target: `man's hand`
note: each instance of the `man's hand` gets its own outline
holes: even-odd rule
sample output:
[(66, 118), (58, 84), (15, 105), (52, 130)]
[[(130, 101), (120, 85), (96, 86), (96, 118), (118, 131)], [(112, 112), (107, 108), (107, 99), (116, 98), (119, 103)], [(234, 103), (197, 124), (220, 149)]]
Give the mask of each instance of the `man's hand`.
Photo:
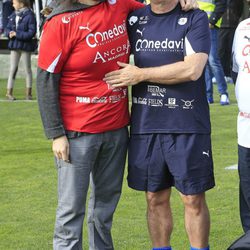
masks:
[(142, 78), (141, 69), (133, 65), (128, 64), (120, 62), (117, 62), (121, 69), (111, 72), (107, 73), (104, 78), (103, 80), (105, 81), (113, 88), (135, 85), (143, 80)]
[(16, 36), (16, 32), (14, 31), (10, 31), (9, 33), (9, 37), (12, 38)]
[(67, 162), (69, 162), (69, 144), (68, 140), (66, 136), (62, 136), (55, 139), (53, 139), (52, 148), (52, 150), (54, 154), (57, 159), (61, 159)]
[(199, 8), (199, 6), (197, 0), (179, 0), (182, 7), (182, 10), (187, 11), (191, 9), (195, 9)]

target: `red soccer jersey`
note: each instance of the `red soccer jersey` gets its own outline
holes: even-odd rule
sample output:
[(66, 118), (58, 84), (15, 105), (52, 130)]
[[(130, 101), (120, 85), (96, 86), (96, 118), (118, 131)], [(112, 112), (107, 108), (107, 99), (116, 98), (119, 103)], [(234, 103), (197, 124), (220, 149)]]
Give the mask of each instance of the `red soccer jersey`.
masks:
[(68, 130), (92, 133), (96, 133), (113, 130), (126, 126), (129, 121), (128, 103), (127, 88), (122, 88), (112, 89), (103, 81), (104, 75), (108, 72), (118, 69), (117, 61), (128, 62), (130, 50), (130, 47), (127, 34), (126, 23), (127, 16), (130, 12), (143, 6), (142, 4), (133, 0), (109, 0), (97, 5), (81, 11), (61, 14), (54, 17), (45, 24), (40, 45), (38, 66), (42, 69), (52, 73), (61, 73), (60, 86), (60, 107), (65, 129)]

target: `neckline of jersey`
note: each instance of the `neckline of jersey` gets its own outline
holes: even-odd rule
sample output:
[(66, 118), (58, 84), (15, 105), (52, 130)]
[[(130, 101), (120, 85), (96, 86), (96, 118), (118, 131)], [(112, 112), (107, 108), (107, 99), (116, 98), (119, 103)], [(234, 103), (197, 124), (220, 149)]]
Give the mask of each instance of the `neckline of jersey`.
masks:
[(173, 9), (169, 11), (164, 13), (159, 13), (161, 14), (153, 12), (151, 8), (151, 6), (149, 3), (148, 8), (150, 13), (155, 16), (165, 16), (170, 15), (177, 10), (181, 9), (181, 7), (180, 3), (177, 3), (177, 4)]

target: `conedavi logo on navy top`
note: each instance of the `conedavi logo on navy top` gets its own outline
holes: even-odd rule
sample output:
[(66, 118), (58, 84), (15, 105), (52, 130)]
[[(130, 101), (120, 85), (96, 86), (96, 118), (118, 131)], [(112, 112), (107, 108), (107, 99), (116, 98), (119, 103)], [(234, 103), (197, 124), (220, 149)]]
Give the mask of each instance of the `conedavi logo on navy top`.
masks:
[(143, 51), (147, 51), (151, 50), (158, 51), (156, 50), (165, 51), (175, 51), (175, 52), (179, 51), (183, 51), (184, 45), (184, 39), (182, 39), (178, 41), (174, 40), (170, 40), (167, 38), (166, 38), (163, 40), (157, 40), (141, 39), (141, 38), (136, 41), (135, 48), (136, 52)]
[[(143, 51), (165, 51), (182, 52), (184, 48), (184, 39), (178, 40), (171, 40), (167, 37), (166, 37), (161, 40), (149, 39), (151, 38), (146, 37), (144, 37), (148, 35), (146, 31), (146, 27), (142, 27), (142, 25), (135, 29), (138, 38), (137, 39), (135, 43), (135, 50), (136, 52)], [(144, 17), (144, 16), (139, 18), (136, 16), (131, 16), (128, 21), (130, 26), (131, 26), (135, 25), (138, 21), (142, 19), (146, 22), (150, 19), (149, 18), (148, 16)], [(187, 18), (181, 18), (177, 21), (179, 25), (185, 25), (187, 22)]]

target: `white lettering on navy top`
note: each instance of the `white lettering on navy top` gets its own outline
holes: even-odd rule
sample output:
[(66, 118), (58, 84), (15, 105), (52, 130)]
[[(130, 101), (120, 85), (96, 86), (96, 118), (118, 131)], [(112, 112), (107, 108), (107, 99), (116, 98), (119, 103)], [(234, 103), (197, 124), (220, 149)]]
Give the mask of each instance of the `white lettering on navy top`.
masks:
[[(183, 61), (185, 56), (200, 52), (208, 54), (210, 47), (209, 33), (207, 16), (203, 11), (197, 10), (186, 12), (182, 11), (179, 3), (175, 9), (167, 13), (158, 15), (152, 12), (150, 5), (134, 12), (128, 17), (128, 29), (131, 46), (131, 51), (134, 55), (135, 66), (136, 65), (142, 68), (158, 66), (175, 63), (176, 62)], [(210, 133), (210, 124), (208, 104), (206, 99), (204, 75), (195, 82), (190, 82), (174, 85), (168, 85), (152, 83), (144, 83), (136, 85), (132, 89), (132, 121), (131, 132), (134, 133), (190, 133)]]

